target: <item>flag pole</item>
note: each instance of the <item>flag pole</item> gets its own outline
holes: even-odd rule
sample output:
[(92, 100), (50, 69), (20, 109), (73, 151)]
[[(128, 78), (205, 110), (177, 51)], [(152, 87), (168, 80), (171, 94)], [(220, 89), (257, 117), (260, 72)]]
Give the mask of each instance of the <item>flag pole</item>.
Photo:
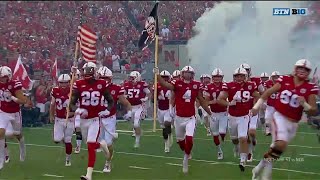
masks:
[[(69, 100), (68, 98), (69, 102), (66, 110), (66, 124), (68, 121), (68, 119), (70, 111), (69, 108), (70, 110), (70, 105), (72, 94), (72, 90), (73, 84), (75, 80), (75, 74), (77, 73), (72, 70), (72, 77), (70, 83)], [(77, 36), (79, 35), (76, 35), (76, 45), (74, 55), (74, 61), (73, 66), (77, 66), (77, 64), (78, 58), (77, 60), (79, 48), (79, 41), (78, 43)], [(82, 23), (83, 8), (83, 4), (82, 3), (80, 10), (80, 26)], [(77, 31), (78, 33), (78, 30)]]
[[(154, 96), (153, 113), (153, 132), (156, 132), (156, 128), (157, 112), (157, 74), (154, 74)], [(158, 48), (159, 38), (157, 34), (155, 37), (155, 66), (157, 69), (158, 65)]]

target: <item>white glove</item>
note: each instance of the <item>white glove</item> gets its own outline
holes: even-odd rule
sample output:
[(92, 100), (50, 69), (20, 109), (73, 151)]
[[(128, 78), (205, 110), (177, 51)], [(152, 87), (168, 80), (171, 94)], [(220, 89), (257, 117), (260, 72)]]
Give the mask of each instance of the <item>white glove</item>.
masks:
[(88, 115), (88, 111), (87, 110), (82, 108), (79, 108), (75, 111), (75, 115), (81, 115), (79, 116), (83, 119), (87, 117)]
[(159, 68), (158, 67), (154, 67), (153, 70), (154, 75), (155, 74), (159, 74)]
[(229, 106), (232, 106), (236, 105), (236, 100), (233, 99), (230, 103), (229, 101)]
[(176, 114), (176, 111), (174, 107), (170, 106), (169, 111), (171, 117), (174, 118)]
[(241, 101), (241, 97), (240, 96), (236, 96), (236, 94), (233, 98), (233, 100), (236, 100), (234, 101), (240, 102)]
[(109, 115), (110, 113), (107, 109), (98, 113), (99, 117), (104, 117)]
[(122, 117), (126, 120), (130, 120), (130, 119), (132, 115), (132, 111), (129, 111)]
[(139, 99), (143, 102), (146, 102), (148, 99), (148, 97), (143, 98)]
[(12, 96), (11, 92), (6, 90), (6, 91), (3, 92), (3, 96), (6, 100), (11, 101), (12, 100)]

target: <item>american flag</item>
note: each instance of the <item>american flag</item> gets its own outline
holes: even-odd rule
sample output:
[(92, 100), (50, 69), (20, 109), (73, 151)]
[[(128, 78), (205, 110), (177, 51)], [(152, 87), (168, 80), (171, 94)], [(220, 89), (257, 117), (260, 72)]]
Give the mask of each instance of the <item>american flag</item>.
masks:
[(78, 36), (77, 38), (81, 52), (83, 60), (84, 60), (87, 62), (96, 62), (96, 43), (98, 38), (95, 32), (90, 29), (89, 27), (82, 25), (79, 26)]
[(83, 60), (84, 60), (87, 62), (96, 62), (96, 43), (98, 38), (95, 32), (87, 26), (86, 26), (82, 24), (83, 12), (83, 5), (81, 6), (80, 15), (80, 25), (78, 28), (77, 40), (79, 44), (79, 45)]

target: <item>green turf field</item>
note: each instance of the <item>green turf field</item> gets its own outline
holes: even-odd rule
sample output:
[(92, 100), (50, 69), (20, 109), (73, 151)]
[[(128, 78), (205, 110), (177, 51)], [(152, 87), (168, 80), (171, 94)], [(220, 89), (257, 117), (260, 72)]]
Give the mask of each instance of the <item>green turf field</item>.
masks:
[[(143, 122), (144, 133), (141, 139), (141, 147), (137, 150), (133, 148), (134, 138), (131, 137), (131, 128), (129, 123), (124, 122), (118, 123), (119, 137), (116, 143), (116, 152), (113, 161), (113, 168), (111, 174), (103, 174), (102, 170), (105, 160), (103, 153), (98, 153), (93, 179), (191, 179), (251, 179), (251, 168), (259, 162), (257, 160), (248, 165), (245, 172), (240, 172), (238, 165), (239, 160), (234, 158), (231, 143), (228, 139), (223, 145), (225, 159), (221, 161), (217, 161), (216, 154), (216, 150), (210, 137), (207, 137), (204, 127), (199, 125), (196, 132), (195, 136), (193, 152), (193, 158), (189, 163), (189, 174), (183, 175), (181, 165), (183, 154), (175, 143), (169, 154), (164, 153), (163, 143), (160, 129), (155, 133), (151, 132), (152, 124), (149, 120)], [(79, 179), (80, 175), (85, 175), (86, 171), (87, 159), (86, 145), (83, 143), (83, 148), (80, 154), (72, 154), (72, 167), (64, 167), (65, 156), (64, 147), (61, 145), (57, 145), (52, 142), (52, 127), (44, 128), (25, 128), (24, 130), (27, 146), (27, 156), (25, 162), (19, 162), (19, 150), (16, 141), (10, 141), (9, 145), (11, 160), (0, 173), (0, 179), (16, 180), (29, 179), (41, 180), (46, 179)], [(273, 179), (320, 179), (320, 145), (316, 139), (315, 130), (302, 123), (296, 138), (292, 142), (288, 150), (280, 161), (275, 163), (273, 173)], [(259, 159), (268, 148), (271, 137), (266, 137), (258, 130), (258, 145), (254, 154), (254, 159)], [(56, 177), (47, 177), (53, 175)]]

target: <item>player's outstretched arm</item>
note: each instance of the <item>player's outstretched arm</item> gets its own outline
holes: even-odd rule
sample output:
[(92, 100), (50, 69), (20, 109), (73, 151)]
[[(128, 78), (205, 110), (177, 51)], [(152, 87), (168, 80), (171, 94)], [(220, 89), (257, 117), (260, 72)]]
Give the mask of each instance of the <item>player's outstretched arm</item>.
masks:
[(256, 103), (260, 97), (260, 93), (258, 91), (254, 91), (252, 95), (254, 99), (254, 103)]
[(212, 116), (210, 115), (212, 114), (210, 109), (209, 106), (208, 102), (203, 98), (203, 94), (202, 91), (199, 91), (197, 98), (200, 105), (208, 114), (208, 115)]
[(132, 111), (132, 107), (129, 101), (126, 99), (124, 95), (120, 95), (118, 98), (120, 103), (126, 107), (127, 112), (130, 111)]
[(223, 106), (227, 106), (225, 107), (229, 106), (229, 102), (227, 100), (228, 96), (228, 92), (224, 91), (222, 91), (219, 95), (217, 99), (217, 103)]
[(174, 85), (166, 81), (158, 74), (157, 76), (158, 82), (159, 82), (161, 86), (165, 87), (170, 90), (174, 91)]
[[(267, 99), (269, 97), (273, 94), (279, 91), (281, 87), (281, 84), (279, 83), (274, 84), (271, 88), (270, 88), (265, 91), (258, 100), (255, 104), (253, 108), (251, 109), (258, 110), (260, 107)], [(255, 111), (254, 113), (256, 113)]]
[(114, 105), (114, 100), (110, 92), (108, 91), (110, 90), (106, 90), (104, 93), (104, 97), (106, 101), (107, 99), (108, 105), (107, 109), (110, 111)]

